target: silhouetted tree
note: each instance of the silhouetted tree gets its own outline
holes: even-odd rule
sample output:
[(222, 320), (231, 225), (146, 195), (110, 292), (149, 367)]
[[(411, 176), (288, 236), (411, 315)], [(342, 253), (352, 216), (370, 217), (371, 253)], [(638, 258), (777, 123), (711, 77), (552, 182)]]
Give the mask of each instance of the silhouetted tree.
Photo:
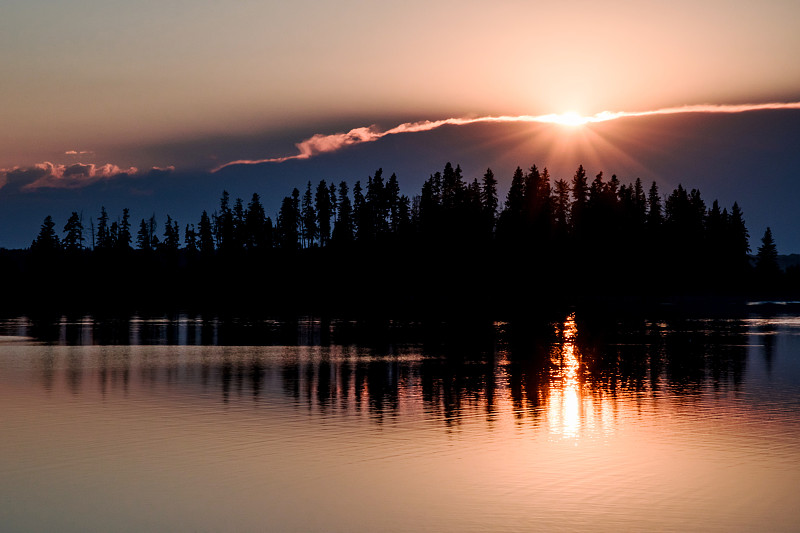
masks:
[(284, 250), (296, 250), (299, 246), (299, 240), (300, 238), (298, 230), (300, 217), (297, 206), (296, 197), (299, 196), (299, 191), (295, 188), (291, 197), (285, 197), (282, 202), (277, 221), (276, 229), (278, 246)]
[(749, 239), (749, 233), (746, 228), (742, 212), (737, 202), (734, 202), (730, 216), (730, 222), (734, 240), (736, 252), (740, 255), (745, 255), (750, 252)]
[(359, 241), (365, 240), (368, 238), (369, 228), (368, 229), (369, 219), (365, 205), (365, 199), (362, 191), (362, 187), (360, 181), (356, 181), (353, 190), (353, 227), (355, 239)]
[(247, 249), (251, 251), (258, 250), (263, 251), (268, 249), (271, 245), (271, 233), (268, 228), (266, 215), (262, 204), (258, 195), (254, 193), (248, 205), (245, 215), (245, 219), (246, 237), (245, 242)]
[(213, 216), (214, 226), (214, 232), (217, 249), (221, 252), (226, 253), (232, 251), (234, 244), (234, 227), (233, 214), (230, 205), (230, 196), (227, 191), (223, 191), (220, 201), (220, 205), (219, 212)]
[(490, 233), (494, 230), (497, 214), (498, 204), (497, 185), (497, 181), (491, 168), (487, 168), (482, 180), (481, 197), (481, 201), (483, 208), (484, 218), (485, 224)]
[(316, 223), (316, 214), (313, 205), (311, 183), (312, 182), (308, 181), (307, 188), (302, 200), (301, 222), (303, 246), (307, 248), (311, 247), (314, 243), (314, 241), (318, 235), (318, 229)]
[(242, 199), (237, 197), (234, 202), (234, 206), (232, 210), (233, 232), (233, 242), (232, 249), (235, 250), (240, 251), (246, 246), (247, 238), (247, 229), (245, 219), (245, 211)]
[(663, 223), (663, 214), (661, 200), (657, 184), (654, 180), (649, 190), (648, 197), (648, 210), (646, 220), (648, 228), (651, 232), (657, 232)]
[(140, 225), (137, 235), (137, 245), (140, 250), (148, 251), (152, 249), (151, 242), (151, 235), (149, 229), (148, 223), (142, 218)]
[(571, 216), (571, 222), (573, 229), (576, 233), (581, 233), (583, 222), (582, 218), (585, 210), (588, 196), (587, 177), (584, 168), (580, 165), (572, 179), (572, 188), (571, 186), (573, 200), (570, 208)]
[(332, 181), (329, 187), (329, 197), (331, 204), (331, 217), (335, 223), (337, 219), (338, 215), (338, 203), (337, 192), (335, 184)]
[(325, 180), (321, 180), (317, 186), (315, 196), (315, 208), (316, 212), (318, 235), (321, 248), (327, 246), (330, 240), (331, 228), (332, 202), (330, 196), (330, 191)]
[(83, 242), (84, 242), (83, 231), (83, 226), (78, 213), (73, 211), (64, 227), (64, 233), (66, 233), (62, 243), (64, 249), (69, 252), (76, 252), (84, 249)]
[(205, 209), (202, 213), (198, 226), (198, 246), (201, 253), (207, 256), (214, 252), (214, 239), (211, 221)]
[(382, 167), (376, 170), (374, 177), (369, 177), (367, 183), (365, 199), (365, 209), (363, 209), (364, 220), (364, 224), (368, 229), (367, 233), (368, 239), (373, 240), (380, 236), (385, 235), (388, 231), (388, 219), (389, 211), (386, 190), (382, 174)]
[(570, 190), (568, 183), (564, 180), (557, 180), (555, 183), (553, 201), (553, 215), (556, 235), (558, 239), (563, 240), (567, 238), (569, 223), (570, 197), (569, 199)]
[(122, 218), (118, 228), (116, 243), (117, 248), (122, 251), (127, 251), (131, 249), (131, 244), (132, 238), (130, 228), (131, 229), (129, 208), (124, 208)]
[(334, 242), (343, 244), (350, 243), (353, 239), (353, 212), (348, 194), (348, 187), (346, 182), (342, 181), (339, 186), (338, 215), (334, 227), (332, 238)]
[(632, 197), (635, 216), (634, 221), (637, 225), (642, 226), (645, 224), (647, 213), (647, 199), (642, 184), (641, 179), (637, 177), (633, 189)]
[(172, 220), (168, 214), (167, 216), (167, 220), (165, 225), (164, 240), (162, 245), (164, 250), (168, 252), (174, 252), (178, 250), (180, 243), (180, 234), (177, 222)]
[(97, 236), (96, 249), (111, 249), (111, 236), (108, 225), (109, 218), (104, 205), (98, 218), (97, 231)]
[(756, 273), (761, 280), (768, 282), (773, 281), (780, 275), (781, 271), (777, 261), (778, 253), (770, 227), (767, 227), (760, 243), (762, 243), (757, 252), (756, 261)]
[(156, 233), (157, 229), (157, 224), (155, 214), (153, 214), (148, 221), (147, 228), (150, 241), (150, 248), (153, 250), (158, 250), (160, 247), (160, 242)]
[(59, 238), (55, 231), (55, 224), (51, 216), (47, 215), (44, 219), (39, 233), (35, 240), (32, 243), (31, 250), (40, 253), (52, 253), (58, 251), (60, 248)]
[(386, 184), (385, 190), (386, 206), (388, 208), (389, 226), (389, 231), (393, 233), (397, 232), (402, 223), (400, 211), (401, 205), (400, 190), (398, 181), (396, 176), (393, 172)]
[(115, 221), (110, 224), (108, 234), (108, 240), (107, 245), (109, 249), (118, 249), (119, 226), (119, 222)]
[(187, 224), (185, 228), (184, 238), (184, 242), (186, 251), (190, 254), (194, 254), (198, 251), (197, 242), (197, 235), (193, 224)]

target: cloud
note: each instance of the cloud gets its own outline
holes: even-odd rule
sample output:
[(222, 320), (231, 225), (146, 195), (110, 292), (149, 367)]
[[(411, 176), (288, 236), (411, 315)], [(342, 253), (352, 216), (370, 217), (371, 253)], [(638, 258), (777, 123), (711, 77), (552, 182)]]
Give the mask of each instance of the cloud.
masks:
[(151, 172), (169, 173), (175, 171), (175, 167), (174, 165), (171, 165), (163, 167), (155, 166), (151, 167), (150, 173)]
[(800, 109), (800, 102), (772, 103), (727, 105), (704, 104), (665, 108), (650, 111), (618, 112), (605, 111), (589, 116), (581, 116), (574, 113), (535, 115), (503, 116), (487, 116), (472, 118), (450, 118), (432, 121), (427, 120), (423, 121), (404, 123), (382, 132), (375, 125), (355, 128), (345, 133), (325, 134), (317, 134), (295, 145), (298, 151), (295, 155), (254, 160), (238, 160), (229, 162), (212, 169), (212, 173), (227, 167), (237, 165), (248, 165), (266, 163), (278, 163), (298, 159), (307, 159), (323, 153), (334, 152), (348, 146), (375, 141), (389, 135), (429, 131), (448, 125), (465, 125), (479, 123), (500, 123), (523, 122), (565, 124), (581, 124), (601, 122), (628, 117), (690, 113), (738, 113), (763, 110)]
[(80, 155), (94, 155), (95, 153), (94, 151), (88, 150), (82, 150), (78, 151), (74, 150), (69, 150), (65, 152), (65, 155), (69, 155), (73, 156)]
[(87, 186), (102, 180), (120, 176), (129, 176), (137, 174), (138, 170), (136, 167), (122, 168), (116, 165), (110, 164), (100, 165), (76, 163), (67, 165), (44, 162), (28, 167), (15, 167), (11, 169), (0, 169), (0, 187), (7, 185), (12, 185), (23, 190), (34, 190), (42, 188), (77, 188)]
[(153, 166), (147, 172), (142, 171), (145, 176), (149, 178), (162, 178), (167, 176), (175, 171), (175, 167), (171, 165), (164, 167)]

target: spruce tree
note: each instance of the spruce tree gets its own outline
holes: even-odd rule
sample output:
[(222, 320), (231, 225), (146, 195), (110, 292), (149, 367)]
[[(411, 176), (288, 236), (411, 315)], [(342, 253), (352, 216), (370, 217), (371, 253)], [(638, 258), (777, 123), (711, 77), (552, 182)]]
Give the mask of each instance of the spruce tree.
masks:
[(51, 216), (47, 215), (43, 221), (38, 235), (31, 245), (31, 250), (40, 253), (52, 253), (60, 249), (60, 245), (58, 236), (55, 230), (55, 224)]
[(202, 213), (198, 226), (198, 246), (201, 253), (205, 255), (211, 255), (214, 251), (214, 239), (211, 221), (205, 209)]
[(760, 279), (764, 281), (773, 281), (780, 273), (780, 268), (777, 261), (778, 253), (770, 227), (767, 227), (761, 241), (761, 245), (758, 250), (756, 258), (756, 271)]
[(151, 241), (149, 229), (148, 224), (145, 219), (141, 219), (140, 226), (137, 235), (137, 245), (139, 249), (147, 251), (151, 250)]
[(301, 213), (302, 225), (302, 236), (304, 244), (304, 247), (309, 248), (314, 244), (314, 241), (318, 234), (318, 230), (316, 222), (316, 215), (312, 201), (312, 186), (310, 181), (308, 181), (307, 188), (302, 200), (302, 209)]
[(73, 211), (66, 224), (63, 230), (66, 234), (62, 242), (62, 245), (65, 250), (71, 252), (75, 252), (83, 250), (83, 244), (84, 240), (83, 233), (83, 227), (78, 213)]
[(498, 204), (497, 185), (497, 181), (491, 168), (488, 167), (482, 179), (481, 196), (481, 201), (485, 220), (490, 229), (493, 230), (497, 214)]
[(330, 191), (325, 180), (321, 180), (317, 186), (315, 196), (315, 203), (318, 233), (320, 246), (324, 247), (328, 245), (331, 234), (331, 226), (332, 204), (330, 197)]
[(123, 214), (120, 224), (119, 222), (118, 235), (116, 241), (116, 247), (121, 250), (126, 251), (130, 250), (132, 238), (130, 230), (131, 226), (130, 221), (130, 214), (128, 208), (123, 208)]
[(350, 200), (348, 196), (348, 187), (346, 182), (342, 181), (339, 186), (338, 213), (333, 232), (333, 240), (338, 243), (350, 243), (353, 239), (353, 213)]

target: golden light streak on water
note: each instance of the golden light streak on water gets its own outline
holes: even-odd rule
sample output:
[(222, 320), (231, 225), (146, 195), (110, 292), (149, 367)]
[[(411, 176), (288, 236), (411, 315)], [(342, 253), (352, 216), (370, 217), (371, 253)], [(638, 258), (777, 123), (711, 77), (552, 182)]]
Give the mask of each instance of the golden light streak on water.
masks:
[(551, 374), (550, 397), (548, 405), (548, 412), (552, 432), (566, 438), (578, 438), (581, 428), (581, 413), (582, 407), (579, 352), (576, 346), (577, 327), (574, 312), (567, 317), (562, 326), (562, 344), (554, 347), (551, 362), (552, 367)]

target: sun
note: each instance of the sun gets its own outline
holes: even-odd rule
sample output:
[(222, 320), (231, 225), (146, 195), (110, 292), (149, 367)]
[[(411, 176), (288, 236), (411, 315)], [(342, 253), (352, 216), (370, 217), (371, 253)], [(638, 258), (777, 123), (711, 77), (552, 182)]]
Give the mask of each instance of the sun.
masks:
[(557, 124), (574, 127), (583, 125), (589, 122), (590, 119), (581, 115), (575, 111), (567, 111), (560, 114), (551, 115), (551, 121)]

